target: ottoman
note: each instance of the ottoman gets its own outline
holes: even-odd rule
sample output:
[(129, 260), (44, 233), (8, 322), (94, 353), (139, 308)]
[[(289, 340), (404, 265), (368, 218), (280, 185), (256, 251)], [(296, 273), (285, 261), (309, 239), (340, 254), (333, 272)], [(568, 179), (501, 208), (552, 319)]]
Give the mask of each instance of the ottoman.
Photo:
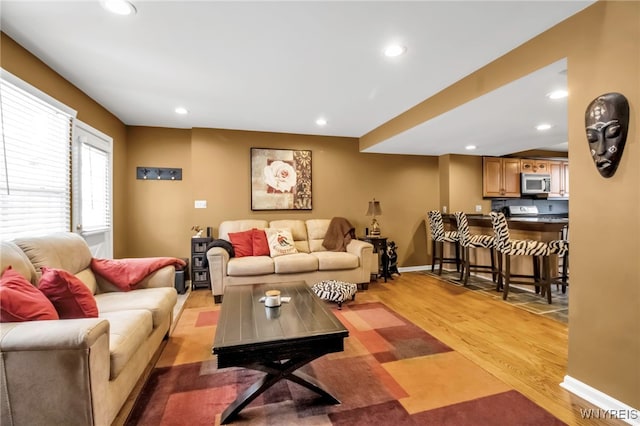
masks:
[(326, 280), (314, 284), (311, 288), (318, 297), (323, 300), (330, 301), (338, 303), (338, 308), (341, 309), (342, 303), (349, 299), (354, 300), (357, 289), (357, 284), (333, 280)]

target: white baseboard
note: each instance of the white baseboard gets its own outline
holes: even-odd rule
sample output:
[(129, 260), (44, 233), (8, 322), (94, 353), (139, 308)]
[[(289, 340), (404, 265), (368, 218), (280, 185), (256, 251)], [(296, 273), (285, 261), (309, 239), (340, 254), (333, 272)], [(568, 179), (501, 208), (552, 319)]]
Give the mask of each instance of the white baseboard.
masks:
[(431, 265), (423, 265), (421, 266), (399, 267), (398, 270), (400, 272), (415, 272), (427, 270), (431, 271)]
[[(640, 426), (640, 410), (627, 405), (594, 388), (593, 388), (578, 380), (566, 375), (560, 386), (570, 392), (578, 396), (595, 405), (600, 409), (590, 413), (593, 418), (608, 419), (617, 418), (631, 425)], [(587, 417), (581, 413), (582, 417), (586, 419)]]

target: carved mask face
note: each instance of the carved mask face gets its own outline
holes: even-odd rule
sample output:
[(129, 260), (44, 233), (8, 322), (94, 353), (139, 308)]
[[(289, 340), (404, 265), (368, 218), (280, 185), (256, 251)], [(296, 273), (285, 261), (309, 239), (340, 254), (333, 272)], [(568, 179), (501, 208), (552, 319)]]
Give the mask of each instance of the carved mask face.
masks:
[(627, 135), (629, 120), (629, 107), (628, 102), (624, 95), (617, 93), (608, 93), (597, 97), (586, 108), (585, 119), (586, 133), (592, 157), (598, 170), (603, 177), (608, 178), (614, 175), (622, 155)]

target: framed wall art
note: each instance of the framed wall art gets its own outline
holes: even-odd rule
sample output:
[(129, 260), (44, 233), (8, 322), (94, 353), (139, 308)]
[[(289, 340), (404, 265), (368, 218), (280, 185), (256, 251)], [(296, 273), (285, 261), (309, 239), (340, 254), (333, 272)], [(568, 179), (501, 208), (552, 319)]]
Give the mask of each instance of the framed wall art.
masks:
[(312, 153), (308, 150), (296, 150), (251, 148), (251, 210), (312, 210)]

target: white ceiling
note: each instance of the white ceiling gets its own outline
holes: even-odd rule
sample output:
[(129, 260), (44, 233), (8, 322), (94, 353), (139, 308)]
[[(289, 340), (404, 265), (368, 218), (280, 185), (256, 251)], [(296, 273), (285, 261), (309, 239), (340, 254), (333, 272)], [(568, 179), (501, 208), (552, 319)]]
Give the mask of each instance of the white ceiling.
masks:
[[(128, 125), (182, 128), (202, 127), (357, 137), (363, 135), (584, 8), (594, 0), (548, 1), (282, 1), (232, 2), (210, 1), (134, 1), (138, 14), (127, 17), (108, 14), (97, 1), (0, 1), (0, 29)], [(499, 155), (566, 142), (566, 101), (551, 103), (543, 96), (566, 80), (564, 60), (370, 148), (367, 152), (378, 152), (435, 155), (469, 152), (462, 147), (473, 142), (479, 148), (471, 154)], [(393, 41), (407, 46), (407, 54), (391, 59), (383, 57), (382, 48)], [(539, 119), (549, 121), (556, 126), (542, 137), (533, 129)], [(181, 117), (173, 112), (176, 106), (186, 106), (190, 114)], [(314, 121), (321, 116), (329, 120), (327, 125), (319, 128)]]

